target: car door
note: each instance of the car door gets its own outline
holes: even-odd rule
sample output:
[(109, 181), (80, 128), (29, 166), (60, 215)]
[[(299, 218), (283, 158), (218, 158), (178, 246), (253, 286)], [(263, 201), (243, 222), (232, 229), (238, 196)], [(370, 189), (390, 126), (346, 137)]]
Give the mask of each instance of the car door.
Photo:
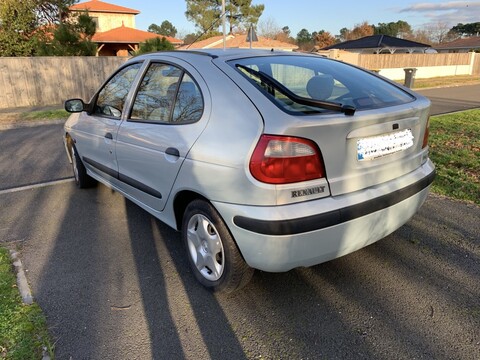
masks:
[[(116, 147), (116, 152), (119, 169), (119, 178), (124, 191), (133, 197), (156, 211), (162, 211), (165, 205), (178, 172), (188, 152), (204, 128), (208, 119), (204, 111), (204, 99), (198, 83), (191, 74), (195, 70), (191, 67), (189, 73), (184, 67), (170, 62), (151, 62), (148, 67), (132, 102), (130, 114), (119, 129)], [(206, 87), (202, 85), (205, 92)]]
[(127, 97), (131, 89), (131, 87), (143, 63), (138, 62), (127, 66), (120, 69), (109, 79), (96, 95), (93, 99), (92, 109), (91, 113), (83, 112), (80, 116), (79, 120), (76, 126), (75, 138), (77, 150), (81, 157), (86, 167), (91, 171), (105, 178), (111, 177), (118, 178), (118, 167), (115, 154), (115, 141), (121, 121), (122, 113), (126, 110), (125, 106)]

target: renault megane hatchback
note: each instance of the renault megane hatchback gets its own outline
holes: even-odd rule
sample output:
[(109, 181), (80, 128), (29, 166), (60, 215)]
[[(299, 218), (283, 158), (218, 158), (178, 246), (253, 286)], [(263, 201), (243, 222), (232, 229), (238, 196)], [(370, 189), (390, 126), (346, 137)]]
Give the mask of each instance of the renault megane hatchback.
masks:
[(282, 272), (298, 267), (312, 266), (350, 253), (383, 238), (407, 222), (424, 202), (435, 174), (434, 166), (428, 157), (428, 123), (430, 102), (424, 97), (374, 74), (347, 64), (311, 54), (232, 49), (228, 50), (184, 51), (154, 53), (132, 58), (117, 70), (101, 87), (88, 103), (76, 98), (66, 101), (65, 107), (72, 114), (65, 125), (64, 141), (78, 187), (87, 187), (98, 181), (114, 189), (171, 227), (181, 232), (187, 255), (195, 276), (203, 285), (216, 291), (230, 292), (245, 286), (255, 269), (272, 272)]

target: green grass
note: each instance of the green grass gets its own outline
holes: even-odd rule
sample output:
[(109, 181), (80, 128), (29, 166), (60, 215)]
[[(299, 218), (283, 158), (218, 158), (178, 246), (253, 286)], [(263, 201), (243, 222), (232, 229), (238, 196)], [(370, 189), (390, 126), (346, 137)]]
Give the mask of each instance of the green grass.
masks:
[(45, 318), (39, 306), (35, 304), (31, 305), (24, 305), (19, 294), (16, 284), (16, 278), (12, 270), (11, 260), (8, 251), (4, 248), (0, 247), (0, 359), (14, 359), (22, 360), (42, 358), (43, 348), (46, 348), (48, 353), (52, 356), (53, 350), (48, 333)]
[(59, 109), (57, 110), (37, 111), (26, 113), (21, 117), (26, 120), (43, 120), (43, 119), (47, 120), (52, 119), (52, 120), (57, 119), (62, 119), (67, 118), (70, 114), (66, 111), (63, 109)]
[(430, 122), (430, 134), (429, 138), (430, 152), (430, 157), (435, 164), (437, 171), (437, 176), (432, 187), (433, 192), (443, 195), (462, 200), (470, 201), (480, 205), (480, 110), (477, 109), (468, 111), (431, 117)]
[[(467, 85), (471, 85), (480, 83), (480, 76), (470, 75), (460, 75), (458, 76), (439, 77), (431, 78), (419, 79), (415, 79), (413, 88), (414, 90), (418, 89), (436, 87), (462, 86)], [(403, 79), (401, 80), (395, 80), (395, 82), (403, 85), (404, 81)]]
[(456, 86), (461, 86), (480, 83), (480, 76), (468, 75), (459, 75), (461, 76), (439, 77), (423, 79), (415, 79), (414, 84), (414, 89), (417, 89), (433, 87)]

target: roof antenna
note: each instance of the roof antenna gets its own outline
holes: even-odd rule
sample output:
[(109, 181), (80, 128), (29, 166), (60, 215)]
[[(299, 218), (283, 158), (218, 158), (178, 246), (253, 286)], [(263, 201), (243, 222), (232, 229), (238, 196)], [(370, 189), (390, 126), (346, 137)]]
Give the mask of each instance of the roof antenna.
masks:
[(223, 39), (223, 48), (224, 52), (226, 48), (226, 27), (225, 14), (226, 16), (225, 9), (225, 0), (222, 0), (222, 21)]

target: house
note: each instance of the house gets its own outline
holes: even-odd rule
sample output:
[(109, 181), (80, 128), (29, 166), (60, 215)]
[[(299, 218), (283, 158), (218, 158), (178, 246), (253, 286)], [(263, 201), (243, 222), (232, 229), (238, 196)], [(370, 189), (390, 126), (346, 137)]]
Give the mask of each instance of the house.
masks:
[(472, 37), (462, 38), (455, 40), (451, 42), (439, 44), (434, 48), (440, 53), (465, 53), (475, 51), (480, 51), (480, 36), (474, 36)]
[[(265, 49), (269, 50), (271, 49), (287, 51), (292, 51), (298, 48), (296, 45), (267, 38), (258, 35), (258, 41), (251, 41), (252, 48), (257, 49)], [(200, 49), (223, 48), (223, 36), (216, 36), (196, 42), (192, 44), (180, 47), (180, 49)], [(227, 35), (225, 46), (227, 48), (250, 48), (250, 43), (247, 39), (247, 34), (237, 34), (233, 35)]]
[(430, 51), (431, 47), (430, 45), (386, 35), (373, 35), (371, 36), (367, 36), (359, 39), (347, 41), (322, 48), (321, 50), (339, 49), (359, 53), (371, 54), (374, 53), (378, 54), (381, 53), (408, 53), (419, 52), (424, 53)]
[(135, 16), (141, 13), (140, 11), (112, 4), (98, 0), (92, 0), (75, 4), (68, 8), (71, 13), (87, 12), (93, 19), (96, 24), (96, 33), (91, 40), (97, 44), (97, 56), (128, 56), (139, 48), (139, 44), (155, 37), (164, 37), (175, 46), (179, 46), (183, 44), (181, 40), (136, 29), (135, 24)]

